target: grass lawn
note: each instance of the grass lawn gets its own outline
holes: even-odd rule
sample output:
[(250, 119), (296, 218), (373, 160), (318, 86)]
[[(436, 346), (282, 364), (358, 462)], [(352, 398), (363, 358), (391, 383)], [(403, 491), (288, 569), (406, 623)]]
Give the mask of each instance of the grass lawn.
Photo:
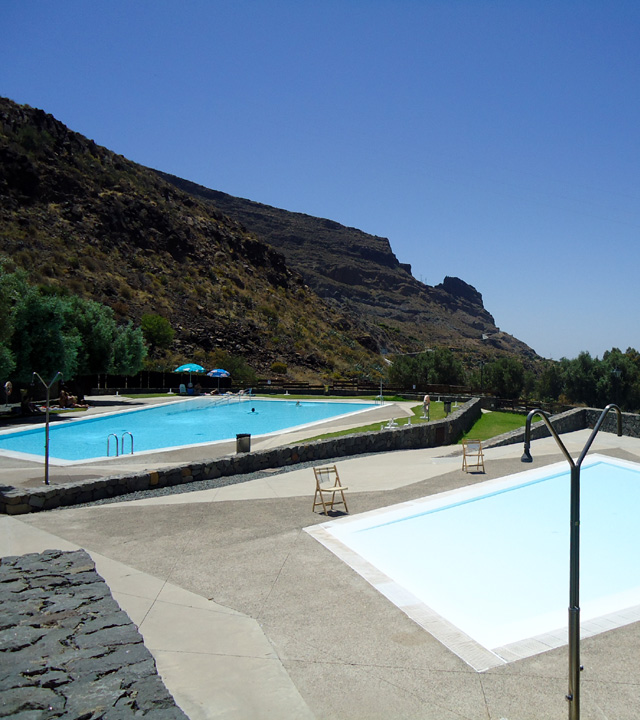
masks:
[(467, 433), (458, 441), (468, 437), (473, 439), (486, 440), (496, 436), (525, 426), (526, 419), (526, 415), (501, 412), (488, 412), (483, 414)]
[[(348, 435), (376, 430), (380, 430), (382, 426), (386, 425), (386, 422), (378, 421), (368, 425), (320, 435), (297, 442), (309, 442), (321, 439), (326, 439)], [(430, 405), (430, 421), (439, 420), (445, 417), (443, 402), (434, 402), (432, 401)], [(422, 418), (422, 403), (411, 408), (413, 415), (411, 419), (412, 425), (420, 424), (425, 422)], [(399, 427), (407, 425), (409, 417), (403, 417), (396, 420)]]

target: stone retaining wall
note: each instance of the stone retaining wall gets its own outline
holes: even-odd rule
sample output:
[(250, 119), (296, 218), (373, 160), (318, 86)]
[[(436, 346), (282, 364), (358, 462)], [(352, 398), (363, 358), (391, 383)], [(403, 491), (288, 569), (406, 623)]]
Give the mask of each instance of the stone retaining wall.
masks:
[(120, 609), (103, 579), (97, 573), (91, 557), (83, 550), (72, 552), (48, 549), (45, 553), (2, 558), (0, 565), (0, 684), (0, 716), (31, 720), (36, 719), (75, 718), (125, 720), (147, 716), (159, 720), (188, 720), (187, 716), (180, 710), (158, 675), (154, 659), (143, 643), (142, 637), (128, 615)]
[[(640, 414), (622, 413), (622, 434), (631, 437), (640, 438)], [(602, 424), (601, 431), (617, 433), (617, 415), (615, 411), (609, 411)], [(593, 428), (601, 416), (602, 410), (590, 408), (584, 408), (586, 420), (586, 427)]]
[[(588, 428), (593, 429), (600, 418), (603, 410), (594, 408), (575, 408), (551, 417), (551, 420), (554, 428), (559, 435), (566, 433)], [(524, 443), (524, 436), (525, 432), (524, 427), (491, 439), (482, 445), (487, 448), (519, 443)], [(622, 435), (631, 437), (640, 438), (640, 414), (622, 413)], [(600, 428), (600, 432), (617, 433), (617, 413), (611, 409), (607, 414)], [(540, 420), (533, 423), (531, 429), (531, 440), (550, 436), (551, 434), (544, 422)]]
[[(573, 409), (556, 415), (551, 418), (553, 426), (557, 433), (561, 434), (587, 428), (586, 408), (575, 408)], [(484, 448), (496, 447), (520, 443), (524, 443), (525, 428), (523, 427), (516, 430), (503, 434), (483, 443)], [(552, 435), (542, 420), (533, 423), (531, 427), (531, 439), (534, 440)]]
[(155, 471), (32, 488), (6, 488), (0, 491), (0, 512), (13, 515), (84, 503), (137, 491), (246, 474), (269, 468), (279, 468), (302, 462), (320, 462), (330, 458), (351, 456), (360, 454), (432, 447), (452, 444), (477, 421), (481, 413), (481, 401), (474, 399), (466, 403), (443, 420), (344, 436), (253, 452), (242, 453), (212, 460), (159, 469)]

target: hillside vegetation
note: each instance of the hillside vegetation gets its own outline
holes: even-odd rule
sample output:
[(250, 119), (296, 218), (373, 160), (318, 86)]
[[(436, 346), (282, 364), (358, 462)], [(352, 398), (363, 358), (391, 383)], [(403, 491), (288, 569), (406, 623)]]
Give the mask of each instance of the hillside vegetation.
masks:
[(23, 268), (31, 283), (54, 287), (109, 305), (120, 320), (132, 319), (139, 325), (143, 314), (154, 313), (165, 317), (176, 332), (168, 361), (197, 358), (219, 349), (245, 357), (255, 370), (266, 372), (276, 360), (300, 374), (374, 372), (379, 358), (353, 338), (351, 321), (322, 302), (287, 265), (284, 256), (246, 231), (239, 223), (161, 179), (157, 174), (118, 155), (73, 132), (44, 112), (0, 99), (0, 254), (9, 260), (7, 269)]
[(191, 359), (205, 365), (222, 351), (243, 358), (256, 372), (267, 374), (276, 370), (297, 379), (352, 378), (376, 380), (387, 371), (382, 354), (414, 351), (440, 345), (488, 357), (506, 355), (535, 360), (535, 353), (523, 343), (499, 331), (476, 290), (453, 276), (434, 288), (419, 283), (394, 256), (388, 241), (333, 222), (276, 209), (224, 195), (135, 164), (71, 130), (45, 112), (0, 98), (0, 255), (7, 273), (24, 269), (28, 282), (45, 290), (97, 301), (112, 309), (117, 324), (140, 323), (151, 315), (163, 317), (171, 327), (169, 348), (152, 349), (148, 362), (164, 369)]

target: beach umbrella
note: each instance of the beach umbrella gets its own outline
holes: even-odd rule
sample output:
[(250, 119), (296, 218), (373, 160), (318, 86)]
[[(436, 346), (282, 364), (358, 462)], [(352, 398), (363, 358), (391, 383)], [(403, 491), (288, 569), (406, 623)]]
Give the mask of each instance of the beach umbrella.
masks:
[(195, 363), (188, 363), (182, 365), (175, 369), (175, 372), (204, 373), (205, 368)]
[(216, 368), (208, 372), (206, 376), (218, 378), (218, 392), (220, 388), (220, 378), (226, 378), (230, 377), (230, 373), (225, 370), (220, 368)]
[(194, 363), (188, 363), (180, 366), (176, 368), (174, 372), (189, 372), (189, 382), (191, 382), (191, 373), (205, 373), (205, 368), (198, 364)]

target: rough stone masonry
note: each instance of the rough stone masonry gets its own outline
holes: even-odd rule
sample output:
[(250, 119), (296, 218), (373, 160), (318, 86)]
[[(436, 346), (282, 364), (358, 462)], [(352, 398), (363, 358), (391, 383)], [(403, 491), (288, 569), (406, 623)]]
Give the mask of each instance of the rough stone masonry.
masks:
[(48, 550), (43, 553), (0, 558), (0, 717), (10, 717), (14, 720), (45, 720), (62, 717), (78, 720), (124, 720), (143, 717), (152, 720), (186, 720), (186, 715), (179, 709), (158, 675), (154, 659), (144, 645), (141, 635), (126, 613), (121, 610), (103, 579), (96, 572), (94, 563), (85, 551), (67, 552)]

